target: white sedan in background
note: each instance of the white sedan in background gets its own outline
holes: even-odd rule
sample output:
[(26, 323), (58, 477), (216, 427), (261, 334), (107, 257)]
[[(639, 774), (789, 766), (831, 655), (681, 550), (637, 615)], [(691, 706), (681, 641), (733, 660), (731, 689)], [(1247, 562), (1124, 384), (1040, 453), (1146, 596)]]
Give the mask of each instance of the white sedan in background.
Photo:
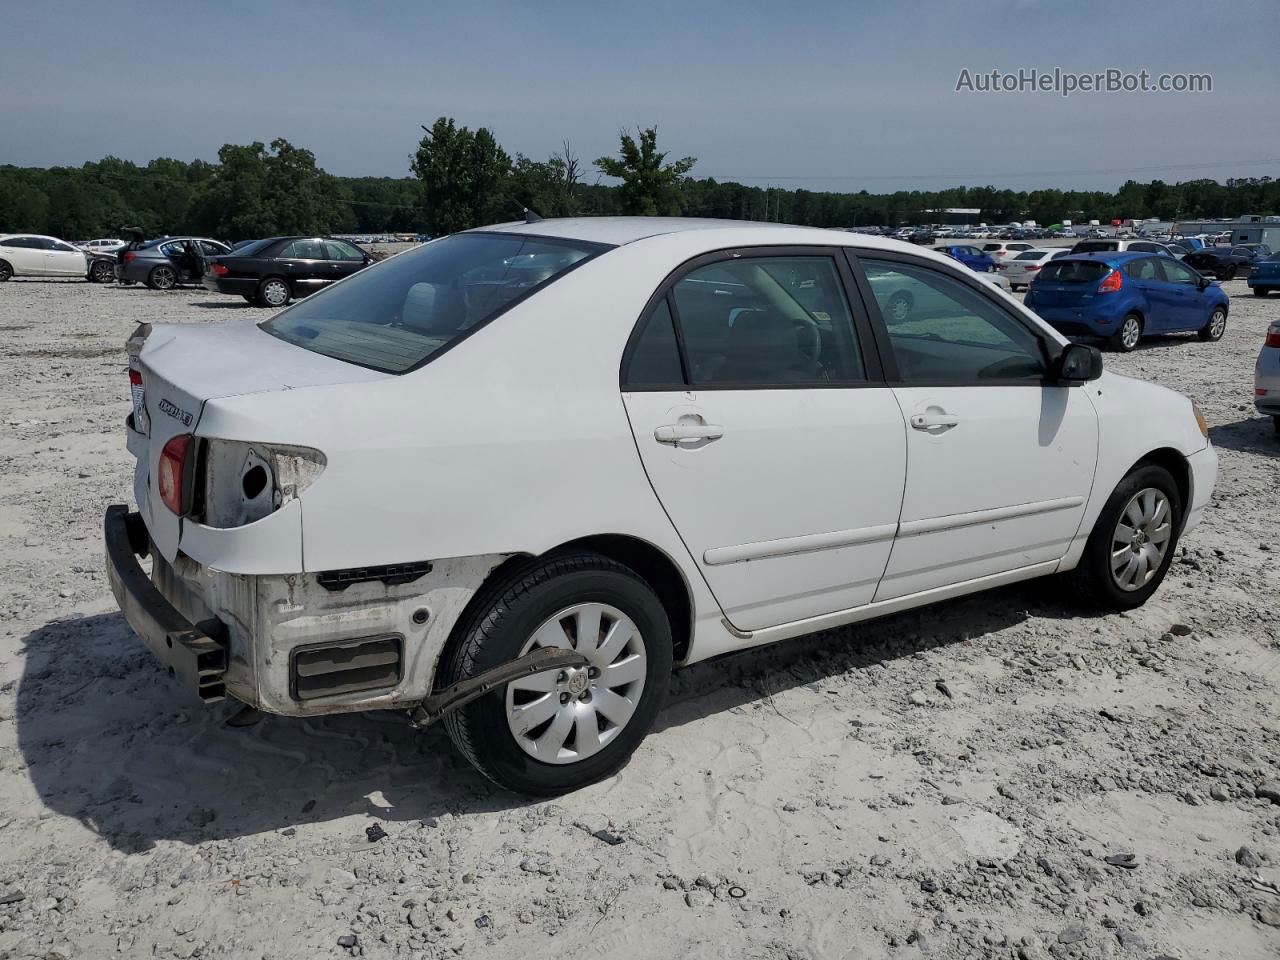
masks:
[(998, 274), (1006, 279), (1013, 291), (1030, 285), (1044, 265), (1053, 260), (1071, 253), (1073, 248), (1065, 247), (1042, 247), (1023, 251), (1011, 258), (997, 263)]
[(232, 697), (254, 712), (299, 716), (403, 708), (421, 725), (443, 718), (456, 747), (489, 779), (537, 796), (572, 790), (615, 773), (651, 730), (676, 666), (1027, 579), (1070, 571), (1072, 600), (1114, 610), (1139, 607), (1158, 589), (1183, 533), (1200, 521), (1215, 483), (1217, 457), (1192, 402), (1164, 387), (1103, 371), (1100, 352), (1067, 339), (950, 258), (903, 242), (827, 230), (729, 221), (602, 217), (506, 224), (448, 236), (368, 267), (260, 323), (141, 325), (127, 343), (133, 408), (124, 433), (137, 463), (130, 506), (109, 506), (104, 523), (110, 585), (130, 625), (190, 694), (211, 701)]
[(0, 235), (0, 281), (6, 281), (13, 277), (87, 277), (88, 261), (85, 252), (68, 243), (53, 237), (29, 234)]
[(119, 252), (128, 244), (126, 240), (115, 238), (102, 238), (79, 244), (80, 248), (91, 254), (107, 254)]

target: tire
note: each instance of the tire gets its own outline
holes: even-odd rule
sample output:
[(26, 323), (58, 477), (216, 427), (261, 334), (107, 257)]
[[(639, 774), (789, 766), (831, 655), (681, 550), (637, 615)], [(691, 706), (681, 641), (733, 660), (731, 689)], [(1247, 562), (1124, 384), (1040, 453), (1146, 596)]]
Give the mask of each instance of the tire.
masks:
[(268, 277), (260, 282), (256, 296), (256, 302), (260, 307), (277, 309), (286, 306), (292, 296), (287, 282), (279, 277)]
[(14, 273), (12, 266), (6, 261), (0, 259), (0, 282), (6, 282), (12, 278)]
[(1271, 289), (1267, 287), (1256, 287), (1252, 290), (1255, 296), (1265, 298), (1271, 293)]
[(114, 265), (106, 261), (97, 261), (91, 267), (89, 273), (89, 280), (94, 283), (105, 284), (115, 281)]
[(1237, 269), (1233, 266), (1225, 270), (1221, 279), (1225, 281), (1230, 281), (1236, 279), (1237, 273)]
[(1208, 342), (1216, 342), (1220, 340), (1225, 332), (1227, 317), (1226, 310), (1220, 306), (1214, 309), (1204, 327), (1197, 332), (1200, 340)]
[(1273, 424), (1274, 430), (1277, 436), (1280, 437), (1280, 416), (1273, 416)]
[(1132, 352), (1137, 346), (1140, 341), (1143, 327), (1142, 319), (1137, 313), (1131, 313), (1126, 315), (1117, 331), (1112, 337), (1110, 343), (1111, 347), (1118, 352)]
[(885, 320), (890, 323), (898, 323), (905, 322), (910, 317), (914, 304), (914, 296), (908, 291), (899, 290), (890, 297), (885, 308), (886, 315)]
[[(1116, 487), (1099, 516), (1077, 567), (1067, 575), (1071, 589), (1090, 606), (1107, 610), (1128, 610), (1143, 605), (1160, 585), (1175, 554), (1183, 517), (1183, 506), (1177, 486), (1171, 474), (1163, 467), (1147, 463), (1136, 467)], [(1154, 493), (1157, 504), (1162, 497), (1166, 506), (1165, 515), (1145, 531), (1139, 523), (1133, 523), (1132, 504), (1137, 503), (1141, 515), (1145, 497)], [(1148, 573), (1141, 583), (1120, 584), (1129, 569), (1129, 556), (1140, 557), (1145, 554)], [(1118, 525), (1126, 520), (1126, 528), (1144, 533), (1142, 541), (1132, 540), (1133, 546), (1122, 555), (1124, 536)], [(1115, 562), (1124, 564), (1118, 573), (1113, 566), (1113, 547), (1117, 542)], [(1162, 532), (1165, 538), (1157, 543), (1152, 533)], [(1148, 547), (1155, 548), (1156, 557)]]
[[(578, 647), (577, 626), (596, 609), (606, 630), (610, 621), (628, 637), (616, 651), (604, 650), (612, 665), (593, 665), (594, 674), (545, 673), (494, 691), (445, 718), (446, 729), (457, 748), (480, 773), (504, 788), (527, 795), (550, 796), (569, 792), (610, 776), (622, 767), (650, 730), (665, 697), (672, 666), (671, 630), (665, 611), (649, 585), (632, 570), (596, 553), (577, 552), (540, 559), (521, 566), (484, 593), (458, 628), (458, 642), (444, 658), (436, 687), (443, 688), (519, 656), (545, 639)], [(601, 671), (622, 668), (618, 683), (602, 689)], [(592, 704), (604, 703), (606, 691), (620, 723)], [(592, 741), (581, 739), (584, 721), (594, 730)], [(527, 720), (519, 716), (520, 709), (535, 708)], [(609, 645), (613, 634), (606, 632), (604, 643)]]
[(173, 268), (169, 266), (162, 265), (154, 268), (149, 274), (147, 280), (148, 288), (165, 291), (174, 289), (177, 284), (177, 275)]

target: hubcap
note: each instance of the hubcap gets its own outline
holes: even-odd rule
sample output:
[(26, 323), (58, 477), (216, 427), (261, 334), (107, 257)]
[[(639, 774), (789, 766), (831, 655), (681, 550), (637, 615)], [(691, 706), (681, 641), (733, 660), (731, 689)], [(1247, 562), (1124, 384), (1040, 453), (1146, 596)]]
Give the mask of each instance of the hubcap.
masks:
[(160, 269), (155, 276), (155, 282), (156, 286), (162, 289), (166, 289), (172, 286), (174, 282), (174, 276), (172, 272), (166, 269)]
[(272, 282), (267, 284), (264, 291), (265, 298), (270, 305), (275, 306), (281, 305), (287, 301), (288, 291), (284, 284), (279, 282)]
[(566, 764), (583, 760), (600, 751), (619, 735), (631, 718), (642, 695), (646, 672), (646, 655), (643, 639), (633, 620), (609, 604), (590, 602), (566, 607), (544, 622), (523, 645), (520, 656), (538, 647), (561, 647), (575, 650), (588, 658), (589, 666), (540, 673), (511, 682), (506, 689), (506, 712), (510, 732), (523, 750), (537, 760), (552, 764)]
[(893, 320), (901, 322), (907, 318), (910, 312), (910, 305), (905, 298), (898, 297), (891, 301), (889, 305), (890, 315)]
[(1140, 325), (1136, 318), (1131, 317), (1125, 321), (1122, 333), (1122, 341), (1125, 346), (1131, 348), (1135, 346), (1138, 342), (1140, 334)]
[(1146, 585), (1161, 567), (1170, 544), (1172, 529), (1172, 509), (1168, 497), (1157, 488), (1145, 488), (1133, 496), (1123, 511), (1114, 531), (1111, 549), (1111, 570), (1114, 581), (1124, 591), (1135, 591)]

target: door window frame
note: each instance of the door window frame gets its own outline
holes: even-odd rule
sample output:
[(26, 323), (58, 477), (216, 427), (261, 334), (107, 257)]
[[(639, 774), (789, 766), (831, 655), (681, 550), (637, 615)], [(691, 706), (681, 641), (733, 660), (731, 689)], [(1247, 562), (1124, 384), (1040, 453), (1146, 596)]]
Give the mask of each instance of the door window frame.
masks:
[[(797, 245), (740, 246), (708, 252), (684, 261), (666, 276), (646, 302), (623, 350), (619, 370), (619, 384), (621, 392), (684, 392), (807, 389), (856, 389), (885, 386), (883, 356), (870, 316), (858, 290), (852, 269), (842, 246)], [(678, 309), (673, 292), (676, 284), (698, 269), (714, 264), (749, 259), (780, 259), (784, 258), (830, 259), (852, 321), (852, 335), (863, 366), (864, 380), (724, 383), (693, 384)], [(631, 358), (659, 304), (665, 300), (671, 315), (684, 384), (629, 384), (628, 379)]]
[[(870, 318), (881, 368), (887, 385), (896, 388), (939, 388), (977, 386), (1061, 386), (1052, 377), (1052, 366), (1064, 347), (1047, 332), (1016, 312), (1011, 310), (994, 295), (994, 290), (970, 271), (961, 271), (950, 264), (926, 260), (896, 251), (851, 246), (842, 248), (863, 305), (863, 315)], [(1044, 367), (1044, 376), (1036, 379), (955, 379), (922, 381), (904, 380), (900, 377), (888, 327), (861, 263), (862, 259), (896, 263), (942, 274), (964, 285), (983, 299), (990, 307), (1034, 336), (1040, 345)]]

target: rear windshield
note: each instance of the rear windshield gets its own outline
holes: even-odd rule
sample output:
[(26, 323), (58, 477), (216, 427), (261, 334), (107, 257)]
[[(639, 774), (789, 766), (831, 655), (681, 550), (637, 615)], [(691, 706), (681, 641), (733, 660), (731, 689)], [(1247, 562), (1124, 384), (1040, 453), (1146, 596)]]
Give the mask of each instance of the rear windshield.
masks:
[(274, 242), (274, 238), (267, 238), (246, 242), (233, 248), (233, 252), (239, 256), (255, 256)]
[(1046, 251), (1040, 250), (1028, 250), (1019, 254), (1015, 259), (1018, 260), (1036, 260), (1045, 255)]
[(1110, 241), (1098, 240), (1096, 241), (1083, 241), (1075, 245), (1072, 252), (1079, 253), (1098, 252), (1115, 251), (1119, 249), (1119, 245), (1117, 241)]
[(464, 233), (431, 242), (362, 271), (302, 301), (260, 325), (266, 332), (303, 348), (334, 358), (389, 373), (402, 373), (416, 367), (480, 327), (520, 299), (544, 287), (569, 270), (608, 248), (604, 245), (504, 233)]
[(1057, 260), (1045, 265), (1040, 274), (1040, 281), (1051, 283), (1074, 284), (1096, 283), (1105, 277), (1112, 267), (1104, 263), (1092, 261)]

